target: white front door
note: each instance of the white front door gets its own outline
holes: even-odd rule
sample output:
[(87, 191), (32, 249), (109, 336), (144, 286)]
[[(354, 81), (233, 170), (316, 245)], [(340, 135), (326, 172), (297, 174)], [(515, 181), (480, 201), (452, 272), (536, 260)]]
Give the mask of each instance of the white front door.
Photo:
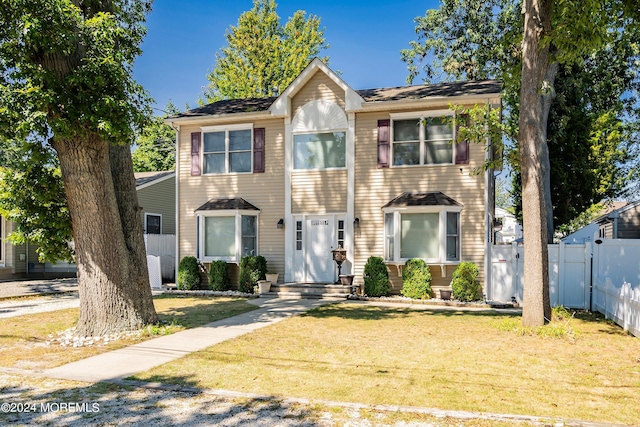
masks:
[(308, 216), (305, 221), (306, 231), (306, 261), (307, 281), (312, 282), (332, 283), (335, 279), (335, 264), (332, 258), (332, 250), (336, 248), (334, 219), (333, 215), (325, 215), (323, 216)]

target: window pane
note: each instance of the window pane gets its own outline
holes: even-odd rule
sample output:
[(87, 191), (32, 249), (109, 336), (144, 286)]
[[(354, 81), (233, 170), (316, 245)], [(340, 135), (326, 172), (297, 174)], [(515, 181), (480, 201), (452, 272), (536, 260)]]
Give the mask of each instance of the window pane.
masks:
[(229, 131), (229, 150), (232, 151), (251, 150), (251, 130), (239, 130), (235, 131)]
[(447, 212), (447, 235), (458, 235), (458, 220), (459, 214), (454, 212)]
[(336, 132), (332, 133), (294, 135), (294, 169), (317, 169), (341, 167), (345, 167), (346, 163), (346, 137), (344, 132)]
[(447, 239), (447, 246), (446, 250), (447, 254), (447, 260), (458, 260), (459, 258), (458, 244), (459, 240), (458, 236), (448, 236)]
[(204, 152), (225, 152), (225, 132), (214, 132), (212, 133), (204, 133)]
[(425, 147), (425, 164), (443, 164), (452, 163), (453, 155), (453, 147), (450, 141), (439, 141), (437, 142), (426, 142)]
[(411, 119), (409, 120), (398, 120), (393, 122), (393, 141), (419, 141), (420, 123), (418, 119)]
[(242, 215), (242, 233), (243, 237), (246, 236), (256, 236), (256, 221), (257, 217), (250, 215)]
[(225, 173), (225, 154), (205, 154), (204, 159), (204, 173)]
[(160, 234), (161, 232), (161, 217), (157, 215), (146, 215), (146, 233), (149, 234)]
[(425, 214), (405, 214), (401, 215), (401, 258), (421, 258), (426, 259), (439, 257), (439, 213), (427, 213)]
[(235, 216), (230, 217), (205, 217), (205, 232), (204, 241), (205, 245), (204, 255), (210, 257), (235, 257)]
[(426, 119), (426, 134), (425, 136), (427, 140), (444, 139), (453, 139), (453, 132), (452, 128), (448, 122), (447, 124), (447, 118), (437, 118), (435, 117)]
[(415, 165), (420, 164), (420, 143), (394, 143), (393, 146), (393, 165)]
[(256, 255), (256, 238), (254, 237), (242, 237), (242, 247), (241, 256), (252, 255)]
[(393, 260), (395, 252), (394, 241), (394, 213), (386, 213), (385, 216), (385, 237), (386, 247), (385, 260)]
[(251, 152), (240, 152), (238, 153), (230, 153), (230, 172), (251, 172)]

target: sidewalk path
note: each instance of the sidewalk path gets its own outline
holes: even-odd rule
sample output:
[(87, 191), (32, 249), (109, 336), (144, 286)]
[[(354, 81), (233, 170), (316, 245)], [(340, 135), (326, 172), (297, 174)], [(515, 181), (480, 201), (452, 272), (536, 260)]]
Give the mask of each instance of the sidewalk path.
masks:
[(248, 301), (261, 307), (256, 310), (210, 323), (204, 326), (153, 339), (134, 345), (47, 370), (41, 372), (45, 376), (53, 378), (93, 382), (119, 379), (123, 379), (136, 373), (141, 372), (219, 343), (276, 323), (289, 317), (303, 313), (313, 308), (336, 301), (328, 300), (282, 299), (274, 298), (265, 299), (262, 298)]

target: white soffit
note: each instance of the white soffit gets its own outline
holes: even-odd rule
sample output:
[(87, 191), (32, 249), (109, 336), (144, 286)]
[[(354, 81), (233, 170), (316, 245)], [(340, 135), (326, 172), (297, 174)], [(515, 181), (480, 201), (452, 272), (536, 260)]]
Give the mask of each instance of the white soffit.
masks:
[(348, 125), (347, 117), (340, 106), (332, 102), (324, 100), (314, 100), (305, 104), (298, 112), (292, 121), (292, 132), (326, 131), (347, 129)]

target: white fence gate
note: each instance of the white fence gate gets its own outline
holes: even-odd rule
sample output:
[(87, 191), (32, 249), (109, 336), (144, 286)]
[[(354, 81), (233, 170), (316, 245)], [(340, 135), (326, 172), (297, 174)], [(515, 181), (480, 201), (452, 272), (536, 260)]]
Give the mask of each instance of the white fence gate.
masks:
[(161, 279), (165, 282), (172, 282), (175, 280), (176, 252), (176, 239), (175, 235), (151, 234), (145, 234), (146, 255), (152, 255), (158, 257), (160, 261)]
[[(584, 309), (601, 312), (637, 336), (640, 336), (640, 240), (620, 239), (603, 239), (600, 244), (569, 244), (549, 245), (549, 256), (550, 298), (552, 306), (561, 305), (571, 308)], [(509, 245), (496, 245), (492, 247), (491, 266), (491, 283), (487, 292), (488, 299), (498, 301), (511, 301), (513, 297), (517, 302), (522, 303), (524, 283), (523, 270), (524, 246), (515, 244)]]

